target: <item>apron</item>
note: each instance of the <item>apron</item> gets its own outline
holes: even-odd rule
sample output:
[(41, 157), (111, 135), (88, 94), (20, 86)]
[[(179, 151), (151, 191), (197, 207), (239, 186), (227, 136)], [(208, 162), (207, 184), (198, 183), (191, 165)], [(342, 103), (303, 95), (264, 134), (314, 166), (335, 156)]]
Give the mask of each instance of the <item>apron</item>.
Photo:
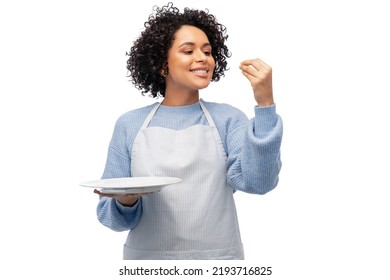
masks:
[(147, 127), (160, 104), (156, 104), (146, 119), (136, 137), (132, 148), (131, 165), (132, 176), (160, 176), (177, 177), (183, 180), (179, 183), (167, 186), (159, 192), (143, 196), (142, 201), (143, 212), (139, 222), (129, 233), (124, 248), (124, 259), (169, 259), (173, 260), (186, 259), (243, 259), (244, 257), (233, 194), (233, 190), (226, 183), (226, 155), (218, 131), (210, 114), (200, 100), (199, 103), (207, 119), (209, 125), (197, 125), (181, 130), (175, 130), (159, 127)]

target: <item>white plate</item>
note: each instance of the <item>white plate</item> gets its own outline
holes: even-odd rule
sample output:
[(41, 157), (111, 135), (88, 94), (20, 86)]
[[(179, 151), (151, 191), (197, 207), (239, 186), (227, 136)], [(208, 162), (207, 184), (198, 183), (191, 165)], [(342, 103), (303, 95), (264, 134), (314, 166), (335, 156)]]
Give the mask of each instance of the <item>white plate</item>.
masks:
[(159, 191), (168, 185), (177, 183), (182, 181), (180, 178), (172, 177), (127, 177), (123, 178), (117, 178), (88, 181), (79, 184), (84, 187), (97, 188), (103, 193), (118, 194), (145, 193), (154, 192)]

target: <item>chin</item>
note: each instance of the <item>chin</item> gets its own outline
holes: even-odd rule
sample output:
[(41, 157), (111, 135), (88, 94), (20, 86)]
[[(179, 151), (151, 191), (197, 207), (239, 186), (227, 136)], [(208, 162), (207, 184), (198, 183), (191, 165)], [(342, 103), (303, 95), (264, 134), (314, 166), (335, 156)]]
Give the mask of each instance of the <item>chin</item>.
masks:
[(207, 88), (210, 84), (210, 82), (206, 83), (202, 85), (199, 85), (198, 87), (199, 91), (201, 89)]

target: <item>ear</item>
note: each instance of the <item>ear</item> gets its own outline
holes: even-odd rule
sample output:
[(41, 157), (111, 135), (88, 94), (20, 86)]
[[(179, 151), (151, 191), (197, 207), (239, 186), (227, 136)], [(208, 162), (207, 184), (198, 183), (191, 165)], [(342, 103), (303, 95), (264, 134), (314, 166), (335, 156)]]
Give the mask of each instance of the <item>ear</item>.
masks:
[(168, 73), (168, 66), (167, 62), (165, 63), (164, 64), (161, 71), (161, 76), (165, 78), (167, 77)]

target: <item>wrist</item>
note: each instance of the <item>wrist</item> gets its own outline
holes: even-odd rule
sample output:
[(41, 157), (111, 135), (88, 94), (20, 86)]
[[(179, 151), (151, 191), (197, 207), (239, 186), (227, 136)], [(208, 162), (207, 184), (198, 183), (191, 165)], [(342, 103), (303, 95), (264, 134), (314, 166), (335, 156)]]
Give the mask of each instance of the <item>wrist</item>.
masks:
[(124, 196), (116, 198), (117, 201), (122, 205), (128, 207), (132, 207), (138, 202), (139, 196), (137, 195), (128, 195)]
[(257, 106), (260, 107), (268, 107), (274, 105), (274, 101), (273, 98), (268, 98), (270, 99), (262, 99), (258, 101), (257, 102)]

